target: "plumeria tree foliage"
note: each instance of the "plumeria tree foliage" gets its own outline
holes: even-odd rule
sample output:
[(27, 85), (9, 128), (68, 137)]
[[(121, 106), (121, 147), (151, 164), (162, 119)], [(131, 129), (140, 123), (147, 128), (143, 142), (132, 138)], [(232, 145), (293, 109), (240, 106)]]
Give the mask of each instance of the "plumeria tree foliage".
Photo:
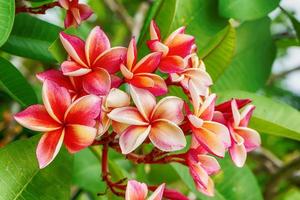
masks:
[[(270, 4), (257, 2), (248, 3), (259, 13), (255, 16), (248, 7), (247, 1), (226, 0), (157, 0), (151, 3), (143, 1), (134, 19), (120, 1), (104, 1), (105, 5), (120, 19), (127, 30), (125, 36), (119, 35), (100, 18), (99, 1), (80, 2), (76, 0), (42, 1), (0, 1), (0, 6), (6, 7), (7, 20), (0, 20), (0, 31), (3, 57), (16, 55), (37, 60), (46, 67), (34, 74), (40, 89), (34, 89), (17, 69), (6, 58), (0, 58), (0, 85), (4, 92), (19, 103), (11, 118), (27, 131), (26, 137), (38, 134), (28, 139), (15, 142), (0, 149), (0, 185), (1, 199), (70, 199), (81, 199), (85, 192), (90, 199), (158, 200), (163, 199), (179, 200), (196, 199), (263, 199), (254, 175), (246, 165), (247, 154), (254, 155), (261, 150), (261, 133), (273, 134), (297, 140), (300, 140), (299, 112), (291, 107), (255, 94), (267, 81), (275, 55), (274, 46), (269, 29), (270, 21), (266, 15), (278, 6), (279, 1)], [(63, 21), (64, 29), (35, 17), (53, 9), (65, 12)], [(115, 36), (113, 41), (103, 29), (109, 29)], [(265, 193), (266, 198), (272, 198), (277, 190)], [(299, 28), (296, 19), (292, 18), (295, 28)], [(76, 188), (70, 196), (71, 184)], [(268, 112), (270, 104), (276, 106)], [(285, 10), (287, 16), (293, 17)], [(9, 5), (15, 9), (9, 10)]]

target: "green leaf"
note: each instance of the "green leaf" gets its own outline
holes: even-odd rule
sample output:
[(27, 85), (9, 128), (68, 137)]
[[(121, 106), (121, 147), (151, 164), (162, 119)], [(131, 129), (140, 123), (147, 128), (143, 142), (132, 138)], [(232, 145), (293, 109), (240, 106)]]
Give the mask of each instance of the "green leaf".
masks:
[(23, 76), (11, 63), (4, 59), (0, 57), (0, 85), (4, 90), (6, 92), (15, 100), (19, 102), (23, 107), (33, 104), (37, 103), (37, 98), (35, 93), (33, 89), (27, 81)]
[(253, 104), (257, 107), (256, 108), (250, 122), (250, 126), (259, 132), (288, 138), (300, 141), (300, 128), (299, 124), (300, 120), (300, 112), (292, 107), (284, 103), (278, 102), (269, 98), (252, 93), (243, 91), (227, 91), (225, 92), (219, 93), (220, 100), (224, 101), (233, 98), (249, 98), (253, 100)]
[(106, 187), (106, 183), (102, 181), (101, 174), (101, 164), (100, 162), (93, 154), (89, 149), (85, 149), (75, 154), (74, 158), (73, 179), (73, 183), (87, 191), (89, 191), (96, 195), (96, 194), (100, 192), (101, 193), (105, 192)]
[(254, 20), (266, 16), (279, 5), (280, 0), (219, 0), (219, 11), (222, 16), (229, 18), (233, 18), (241, 20)]
[(286, 11), (287, 10), (282, 9), (284, 13), (288, 16), (291, 21), (293, 26), (295, 30), (297, 35), (298, 41), (300, 40), (300, 22), (291, 14)]
[(37, 142), (40, 137), (35, 137), (25, 140), (20, 140), (0, 149), (0, 200), (22, 200), (26, 199), (35, 200), (70, 199), (70, 190), (72, 167), (72, 156), (68, 154), (66, 150), (62, 150), (52, 163), (44, 169), (39, 169), (35, 154)]
[(12, 29), (13, 24), (15, 15), (15, 1), (13, 0), (0, 0), (0, 47), (5, 43), (8, 38), (10, 33)]
[(211, 76), (214, 81), (216, 81), (220, 75), (224, 72), (231, 62), (233, 57), (236, 45), (236, 32), (234, 28), (229, 24), (226, 28), (221, 31), (215, 36), (210, 41), (207, 46), (206, 46), (201, 50), (199, 55), (201, 59), (203, 59), (204, 62), (206, 66), (208, 72)]
[(31, 16), (27, 14), (18, 14), (15, 19), (15, 21), (12, 32), (9, 38), (2, 48), (2, 50), (12, 54), (37, 60), (51, 63), (56, 61), (48, 51), (49, 46), (55, 41), (61, 29), (60, 27), (54, 25)]
[(140, 51), (144, 52), (146, 48), (145, 42), (149, 37), (149, 26), (151, 19), (154, 19), (160, 28), (163, 37), (165, 37), (172, 32), (181, 26), (186, 26), (186, 33), (196, 36), (196, 42), (200, 51), (210, 41), (213, 36), (226, 27), (228, 21), (218, 16), (217, 11), (217, 0), (161, 0), (154, 3), (148, 14), (148, 16), (145, 21), (140, 37), (138, 46), (143, 50)]
[(234, 89), (252, 91), (256, 91), (262, 87), (265, 83), (270, 75), (272, 64), (275, 58), (276, 52), (275, 46), (272, 39), (270, 31), (270, 22), (269, 18), (265, 18), (254, 21), (246, 22), (237, 28), (237, 46), (236, 53), (230, 65), (219, 78), (215, 83), (213, 87), (213, 90), (218, 92), (224, 90), (232, 90)]

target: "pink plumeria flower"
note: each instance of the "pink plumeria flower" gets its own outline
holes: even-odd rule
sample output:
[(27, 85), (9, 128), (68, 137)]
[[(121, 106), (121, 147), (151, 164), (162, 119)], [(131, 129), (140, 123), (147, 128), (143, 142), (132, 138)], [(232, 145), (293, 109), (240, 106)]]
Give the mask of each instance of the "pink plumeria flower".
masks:
[(33, 105), (21, 112), (15, 115), (15, 120), (23, 126), (31, 130), (44, 132), (44, 134), (40, 140), (36, 152), (40, 168), (46, 167), (57, 155), (61, 147), (63, 142), (70, 153), (74, 153), (90, 145), (94, 141), (97, 131), (94, 127), (95, 123), (95, 119), (100, 113), (101, 100), (99, 97), (92, 95), (83, 96), (72, 103), (70, 94), (68, 92), (65, 88), (59, 86), (55, 83), (48, 80), (44, 82), (42, 92), (43, 101), (44, 105)]
[(64, 75), (74, 77), (82, 77), (82, 86), (85, 91), (89, 94), (100, 95), (107, 95), (112, 86), (113, 79), (117, 79), (119, 78), (113, 74), (120, 70), (120, 65), (125, 59), (127, 50), (123, 47), (117, 47), (111, 48), (110, 43), (107, 37), (103, 31), (97, 25), (90, 33), (86, 41), (86, 42), (75, 36), (69, 35), (62, 32), (60, 34), (60, 39), (64, 47), (70, 56), (70, 60), (64, 61), (61, 65), (62, 70)]
[(130, 97), (128, 94), (121, 90), (116, 88), (112, 88), (107, 96), (104, 97), (102, 103), (101, 122), (99, 125), (98, 133), (98, 137), (99, 137), (105, 133), (109, 128), (112, 123), (112, 120), (106, 115), (114, 109), (117, 108), (125, 107), (130, 105)]
[(250, 119), (255, 108), (256, 107), (252, 105), (248, 105), (244, 108), (242, 112), (239, 111), (238, 106), (236, 100), (233, 99), (231, 102), (231, 106), (232, 118), (228, 122), (228, 127), (230, 131), (232, 144), (229, 148), (229, 152), (232, 159), (236, 166), (241, 167), (245, 164), (247, 153), (248, 152), (253, 150), (260, 146), (261, 142), (259, 133), (255, 130), (247, 127)]
[[(163, 98), (157, 104), (155, 97), (149, 91), (135, 87), (131, 85), (129, 87), (131, 96), (136, 107), (131, 106), (127, 107), (117, 108), (111, 111), (108, 115), (109, 118), (119, 123), (119, 124), (112, 124), (115, 129), (123, 130), (119, 139), (120, 146), (123, 154), (127, 154), (133, 151), (144, 142), (148, 135), (154, 146), (163, 151), (175, 151), (184, 148), (186, 144), (186, 140), (183, 132), (178, 125), (183, 121), (184, 117), (182, 112), (183, 102), (180, 98), (171, 96)], [(121, 127), (124, 123), (128, 128), (124, 129), (118, 127), (121, 123)]]
[(189, 55), (184, 59), (184, 67), (182, 71), (175, 73), (170, 73), (170, 80), (175, 83), (180, 83), (180, 84), (184, 89), (188, 91), (189, 89), (189, 82), (192, 82), (195, 86), (199, 95), (204, 96), (206, 96), (209, 92), (209, 88), (213, 83), (213, 82), (210, 76), (206, 71), (205, 66), (202, 60), (199, 60), (198, 56), (194, 53)]
[(195, 45), (193, 36), (185, 34), (185, 27), (181, 27), (172, 33), (163, 41), (162, 41), (159, 28), (152, 19), (150, 26), (150, 40), (146, 42), (149, 48), (152, 52), (162, 52), (162, 59), (159, 67), (160, 71), (167, 73), (173, 73), (182, 71), (184, 66), (184, 62), (183, 58), (190, 54), (194, 51)]
[(149, 54), (143, 58), (137, 63), (137, 54), (136, 43), (135, 38), (132, 38), (129, 45), (127, 55), (127, 60), (126, 65), (121, 64), (121, 71), (125, 79), (125, 81), (134, 86), (148, 90), (157, 96), (162, 95), (167, 93), (167, 87), (163, 78), (158, 75), (153, 73), (157, 68), (160, 62), (161, 57), (162, 53), (156, 52)]
[(220, 157), (224, 157), (226, 149), (231, 144), (229, 132), (226, 126), (220, 123), (212, 121), (213, 117), (216, 98), (216, 94), (211, 94), (205, 98), (201, 98), (197, 91), (196, 87), (191, 81), (189, 85), (193, 109), (193, 113), (191, 113), (187, 106), (188, 117), (191, 127), (193, 134), (197, 140), (208, 152)]
[(162, 200), (163, 195), (165, 187), (165, 183), (161, 184), (147, 199), (148, 192), (148, 188), (146, 184), (145, 183), (141, 183), (137, 181), (133, 180), (129, 180), (126, 188), (125, 199), (126, 200)]
[(220, 170), (220, 166), (216, 159), (214, 157), (207, 155), (203, 154), (199, 154), (199, 152), (195, 149), (190, 149), (188, 154), (187, 157), (187, 161), (189, 168), (190, 173), (195, 183), (197, 190), (209, 196), (213, 196), (214, 194), (214, 183), (210, 176), (216, 173)]
[(71, 26), (77, 27), (81, 22), (89, 18), (93, 13), (93, 12), (87, 5), (78, 3), (78, 0), (59, 0), (59, 4), (66, 10), (67, 10), (66, 16), (64, 22), (65, 29)]

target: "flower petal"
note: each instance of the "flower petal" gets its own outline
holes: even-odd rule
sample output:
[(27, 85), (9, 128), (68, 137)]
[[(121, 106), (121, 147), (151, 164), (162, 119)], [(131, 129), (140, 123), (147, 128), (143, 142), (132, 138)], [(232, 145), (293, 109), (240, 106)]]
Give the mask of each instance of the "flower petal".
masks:
[(118, 88), (123, 82), (123, 81), (119, 76), (112, 74), (110, 74), (111, 82), (111, 87), (114, 88)]
[(65, 61), (61, 64), (61, 68), (62, 70), (64, 75), (67, 76), (81, 76), (86, 74), (90, 72), (91, 70), (91, 69), (83, 67), (77, 63), (72, 61)]
[(177, 34), (173, 39), (171, 43), (168, 45), (169, 49), (169, 51), (168, 55), (177, 55), (182, 57), (183, 58), (190, 54), (193, 46), (194, 44), (194, 37), (186, 34)]
[(111, 111), (108, 115), (109, 118), (115, 121), (126, 124), (133, 125), (148, 125), (147, 121), (146, 123), (143, 117), (140, 113), (137, 108), (127, 106), (129, 107), (116, 108)]
[(245, 107), (241, 114), (241, 119), (239, 125), (240, 126), (247, 127), (250, 119), (255, 108), (255, 106), (253, 105), (249, 105)]
[(234, 121), (234, 126), (237, 127), (239, 126), (241, 118), (241, 115), (240, 115), (238, 107), (236, 102), (234, 98), (231, 102), (231, 108)]
[(197, 190), (210, 197), (213, 197), (214, 195), (214, 184), (213, 180), (209, 177), (208, 179), (208, 183), (206, 187), (200, 187), (198, 184)]
[(201, 165), (209, 175), (212, 174), (214, 174), (220, 170), (221, 168), (218, 162), (214, 157), (207, 155), (202, 154), (204, 155), (199, 155), (197, 156), (198, 160), (201, 164)]
[(73, 59), (79, 64), (85, 67), (89, 67), (86, 65), (85, 50), (85, 44), (83, 40), (82, 40), (78, 37), (71, 35), (69, 35), (63, 32), (61, 32), (60, 35), (60, 39), (65, 49), (68, 53), (71, 58)]
[(150, 73), (154, 72), (157, 68), (160, 62), (160, 61), (162, 54), (161, 52), (153, 52), (144, 57), (135, 65), (131, 71), (136, 74), (137, 73)]
[(148, 199), (149, 200), (162, 200), (163, 195), (165, 187), (165, 183), (162, 184), (158, 187), (157, 188), (151, 195)]
[(145, 200), (147, 196), (148, 190), (147, 185), (145, 183), (141, 183), (134, 180), (129, 180), (127, 184), (125, 198), (125, 200)]
[(85, 91), (89, 94), (100, 95), (107, 95), (109, 91), (111, 88), (111, 78), (108, 72), (104, 69), (101, 69), (101, 68), (96, 71), (94, 71), (88, 74), (83, 77), (83, 87)]
[(100, 112), (101, 104), (101, 98), (98, 97), (94, 95), (88, 95), (80, 98), (75, 101), (71, 104), (66, 112), (65, 117), (65, 123), (68, 124), (77, 124), (89, 126), (94, 126), (95, 124), (94, 118), (95, 119), (99, 116)]
[(59, 3), (64, 9), (68, 10), (69, 8), (69, 0), (58, 0)]
[(52, 81), (46, 80), (43, 85), (42, 92), (42, 96), (43, 102), (47, 111), (52, 118), (58, 122), (63, 122), (64, 115), (67, 109), (71, 103), (71, 97), (66, 88), (61, 87)]
[(163, 53), (163, 57), (167, 55), (169, 51), (169, 48), (164, 44), (162, 42), (158, 40), (149, 40), (148, 42), (147, 40), (147, 45), (149, 49), (153, 52), (161, 52)]
[(65, 28), (69, 28), (71, 26), (77, 27), (78, 25), (75, 19), (74, 18), (74, 17), (71, 11), (69, 10), (67, 10), (65, 18), (64, 23)]
[(129, 71), (131, 71), (132, 67), (136, 64), (137, 54), (136, 41), (134, 37), (133, 37), (130, 42), (128, 47), (127, 56), (127, 61), (126, 63)]
[(176, 73), (181, 72), (183, 71), (185, 67), (184, 64), (184, 59), (179, 56), (167, 56), (162, 59), (159, 65), (159, 70), (164, 73)]
[(93, 13), (93, 12), (90, 7), (84, 4), (78, 4), (79, 14), (80, 12), (81, 21), (88, 19)]
[(168, 151), (166, 152), (172, 151), (176, 151), (182, 149), (186, 146), (186, 139), (182, 130), (174, 123), (170, 121), (162, 119), (158, 119), (160, 120), (155, 120), (151, 125), (151, 131), (149, 135), (149, 137), (152, 143), (158, 148), (163, 151)]
[(157, 25), (153, 19), (150, 24), (150, 36), (151, 40), (157, 40), (155, 39), (160, 40), (161, 38), (160, 31)]
[(115, 48), (111, 48), (105, 51), (97, 57), (92, 65), (93, 68), (103, 68), (107, 70), (110, 74), (116, 73), (120, 69), (120, 65), (125, 61), (126, 57), (127, 49), (123, 47), (113, 47)]
[(208, 130), (209, 130), (217, 135), (223, 142), (226, 148), (230, 146), (231, 145), (231, 141), (230, 134), (228, 128), (224, 125), (216, 122), (210, 121), (205, 121), (202, 127)]
[(140, 88), (148, 89), (154, 87), (154, 81), (149, 77), (139, 74), (137, 75), (135, 75), (131, 78), (133, 79), (128, 80), (128, 83), (137, 87)]
[(64, 133), (63, 129), (58, 129), (58, 130), (45, 133), (41, 138), (39, 142), (37, 147), (36, 154), (39, 164), (39, 168), (41, 169), (45, 167), (49, 164), (51, 163), (58, 153), (62, 145), (64, 137)]
[(245, 127), (239, 127), (234, 129), (234, 132), (240, 136), (244, 139), (244, 145), (247, 151), (251, 151), (255, 149), (260, 146), (261, 142), (260, 136), (258, 132), (253, 129)]
[(189, 170), (192, 177), (196, 185), (197, 189), (200, 188), (206, 188), (208, 184), (208, 180), (209, 178), (208, 174), (205, 169), (201, 166), (201, 163), (191, 163), (193, 164), (189, 164)]
[(96, 128), (91, 127), (82, 125), (74, 124), (70, 124), (65, 127), (65, 132), (64, 143), (66, 147), (70, 153), (75, 153), (87, 147), (92, 144), (96, 136), (97, 130)]
[(245, 148), (244, 144), (237, 144), (233, 142), (231, 147), (229, 148), (229, 152), (232, 159), (232, 160), (237, 167), (243, 167), (245, 163), (247, 155), (247, 152)]
[(105, 103), (105, 107), (108, 108), (115, 108), (129, 106), (130, 104), (130, 99), (129, 95), (125, 92), (119, 89), (115, 88), (112, 88), (106, 98)]
[(14, 115), (15, 120), (20, 124), (25, 127), (32, 130), (36, 131), (40, 131), (44, 132), (49, 131), (53, 131), (58, 129), (62, 126), (61, 125), (51, 118), (51, 117), (46, 110), (46, 108), (42, 105), (33, 105), (20, 112)]
[(173, 96), (169, 96), (160, 100), (157, 104), (153, 111), (152, 116), (151, 115), (152, 120), (159, 119), (165, 119), (171, 121), (176, 124), (180, 124), (183, 120), (184, 119), (183, 110), (184, 101), (178, 97)]
[(205, 100), (201, 106), (199, 113), (200, 114), (200, 118), (204, 120), (212, 120), (214, 112), (215, 103), (216, 99), (216, 95), (214, 94), (210, 94)]
[(117, 121), (113, 121), (111, 122), (113, 131), (119, 134), (120, 134), (126, 130), (130, 125), (122, 123), (116, 122)]
[(149, 91), (135, 87), (131, 85), (129, 85), (130, 93), (133, 100), (136, 106), (141, 114), (144, 118), (144, 119), (148, 120), (156, 104), (156, 100), (154, 96)]
[(209, 152), (219, 157), (224, 157), (225, 153), (225, 147), (221, 139), (216, 134), (211, 131), (207, 129), (201, 128), (193, 128), (193, 133), (198, 142)]
[(121, 135), (119, 139), (119, 143), (123, 154), (127, 154), (132, 152), (133, 151), (139, 146), (142, 144), (149, 134), (150, 130), (151, 130), (151, 126), (137, 126), (133, 125), (129, 127), (121, 134)]
[[(146, 73), (140, 73), (134, 76), (135, 77), (142, 76), (145, 80), (147, 77), (147, 80), (150, 79), (152, 80), (154, 85), (151, 86), (153, 87), (141, 87), (147, 89), (149, 91), (154, 95), (156, 96), (165, 95), (168, 91), (167, 85), (166, 84), (163, 78), (156, 74)], [(139, 86), (135, 84), (137, 87)]]
[(85, 51), (87, 60), (89, 64), (90, 66), (98, 56), (99, 55), (106, 50), (110, 48), (110, 43), (108, 38), (104, 32), (103, 32), (99, 26), (95, 26), (97, 27), (93, 28), (88, 37), (85, 44)]

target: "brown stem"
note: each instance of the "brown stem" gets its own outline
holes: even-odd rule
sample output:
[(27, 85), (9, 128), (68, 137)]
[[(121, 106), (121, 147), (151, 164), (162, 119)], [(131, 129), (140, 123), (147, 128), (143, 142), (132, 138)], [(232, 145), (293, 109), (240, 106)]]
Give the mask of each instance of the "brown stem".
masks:
[(24, 6), (16, 7), (16, 14), (19, 13), (25, 12), (35, 14), (45, 14), (45, 13), (47, 10), (57, 6), (60, 7), (62, 6), (58, 3), (60, 2), (53, 2), (51, 3), (45, 4), (41, 6), (37, 7), (28, 7)]

